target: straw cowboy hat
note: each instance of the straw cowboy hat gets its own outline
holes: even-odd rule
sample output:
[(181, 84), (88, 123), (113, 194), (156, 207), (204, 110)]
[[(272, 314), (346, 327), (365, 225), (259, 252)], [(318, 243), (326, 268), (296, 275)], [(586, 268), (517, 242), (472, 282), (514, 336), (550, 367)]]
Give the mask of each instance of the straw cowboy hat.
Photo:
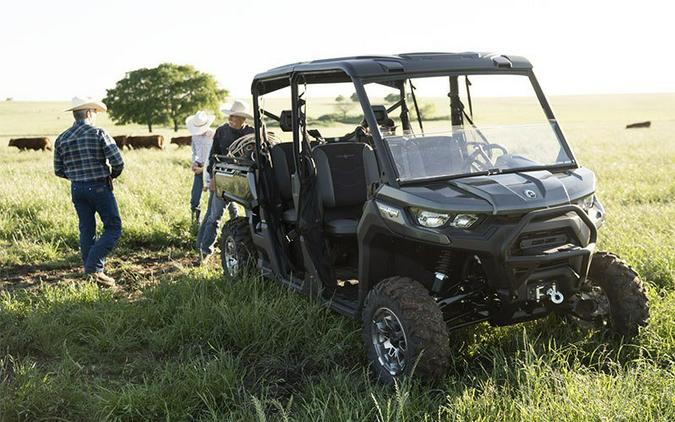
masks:
[(185, 122), (188, 130), (192, 135), (199, 135), (203, 134), (208, 131), (211, 125), (215, 119), (215, 115), (210, 115), (203, 111), (198, 111), (196, 114), (188, 117)]
[(91, 97), (86, 97), (82, 98), (78, 97), (74, 97), (71, 101), (72, 107), (64, 111), (68, 111), (87, 110), (91, 109), (100, 112), (107, 112), (107, 106), (101, 101), (92, 99)]
[(243, 117), (249, 119), (253, 119), (253, 117), (248, 113), (248, 109), (246, 105), (238, 100), (233, 102), (232, 106), (229, 108), (224, 108), (220, 110), (226, 116), (236, 116)]

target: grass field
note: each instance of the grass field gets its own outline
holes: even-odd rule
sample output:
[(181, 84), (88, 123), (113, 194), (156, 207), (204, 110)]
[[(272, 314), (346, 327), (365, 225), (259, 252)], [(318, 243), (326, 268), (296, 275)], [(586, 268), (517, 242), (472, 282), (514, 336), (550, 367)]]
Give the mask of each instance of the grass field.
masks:
[[(430, 387), (407, 382), (394, 389), (380, 386), (370, 380), (358, 325), (270, 282), (251, 277), (241, 281), (224, 278), (218, 266), (191, 268), (189, 148), (124, 152), (127, 168), (115, 187), (124, 225), (123, 239), (108, 263), (121, 288), (114, 291), (101, 290), (78, 277), (77, 224), (67, 182), (52, 175), (52, 154), (8, 149), (7, 139), (21, 135), (56, 135), (71, 123), (64, 103), (0, 103), (0, 420), (60, 419), (65, 420), (329, 420), (333, 421), (502, 420), (675, 420), (675, 139), (675, 94), (551, 98), (552, 106), (580, 162), (598, 174), (598, 195), (609, 215), (600, 233), (600, 249), (614, 251), (634, 266), (647, 284), (651, 307), (651, 322), (631, 344), (574, 328), (554, 318), (499, 329), (482, 325), (453, 334), (451, 371), (441, 386)], [(115, 127), (102, 115), (98, 123), (114, 134), (145, 133), (142, 126)], [(624, 130), (625, 123), (652, 119), (651, 129)], [(159, 128), (158, 132), (171, 137), (170, 129)], [(328, 100), (321, 112), (332, 112)]]

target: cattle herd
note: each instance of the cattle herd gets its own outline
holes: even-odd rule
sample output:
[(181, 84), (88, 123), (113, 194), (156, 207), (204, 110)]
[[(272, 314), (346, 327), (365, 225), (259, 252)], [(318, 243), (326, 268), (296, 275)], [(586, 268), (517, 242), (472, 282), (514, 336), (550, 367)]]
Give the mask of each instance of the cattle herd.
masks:
[[(134, 136), (121, 135), (113, 137), (115, 142), (120, 149), (165, 149), (165, 141), (163, 135)], [(17, 148), (21, 151), (28, 150), (39, 150), (43, 151), (47, 150), (52, 151), (52, 144), (50, 138), (46, 137), (34, 137), (30, 138), (16, 138), (10, 139), (8, 146)], [(172, 137), (170, 143), (179, 147), (191, 145), (191, 136), (182, 136), (178, 137)]]

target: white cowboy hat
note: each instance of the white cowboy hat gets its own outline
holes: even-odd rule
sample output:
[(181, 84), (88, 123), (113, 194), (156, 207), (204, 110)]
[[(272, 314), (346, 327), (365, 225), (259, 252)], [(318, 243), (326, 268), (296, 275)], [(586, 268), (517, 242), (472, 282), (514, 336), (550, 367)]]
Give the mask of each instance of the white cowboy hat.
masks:
[(248, 109), (246, 105), (238, 100), (233, 102), (232, 106), (229, 108), (224, 108), (220, 110), (226, 116), (236, 116), (243, 117), (249, 119), (253, 119), (253, 117), (248, 113)]
[(98, 112), (107, 112), (107, 107), (101, 100), (95, 100), (90, 97), (86, 97), (82, 98), (78, 97), (73, 97), (71, 101), (72, 107), (64, 111), (68, 111), (85, 110), (92, 109)]
[(192, 135), (199, 135), (203, 134), (208, 131), (211, 125), (215, 119), (215, 115), (210, 115), (203, 111), (199, 111), (194, 115), (188, 117), (185, 122), (188, 130)]

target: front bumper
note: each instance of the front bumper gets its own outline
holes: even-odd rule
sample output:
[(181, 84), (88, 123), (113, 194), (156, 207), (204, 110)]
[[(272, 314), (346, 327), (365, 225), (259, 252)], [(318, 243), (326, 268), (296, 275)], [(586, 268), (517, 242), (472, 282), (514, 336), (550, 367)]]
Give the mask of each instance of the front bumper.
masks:
[[(597, 239), (597, 228), (586, 212), (575, 204), (531, 211), (520, 216), (488, 216), (471, 230), (430, 230), (419, 227), (407, 219), (398, 223), (389, 219), (385, 222), (389, 229), (413, 241), (424, 243), (465, 255), (475, 255), (479, 257), (487, 282), (487, 288), (491, 297), (489, 307), (489, 321), (497, 326), (535, 318), (545, 315), (553, 308), (563, 309), (568, 305), (567, 299), (573, 297), (586, 278)], [(532, 294), (533, 286), (547, 286), (554, 285), (566, 298), (564, 302), (555, 306), (545, 299), (533, 301)], [(553, 238), (553, 247), (547, 247), (545, 243)]]
[[(525, 215), (503, 245), (499, 255), (492, 262), (493, 275), (505, 281), (494, 283), (495, 292), (498, 298), (497, 305), (492, 311), (490, 321), (495, 324), (507, 324), (522, 319), (531, 319), (531, 314), (542, 306), (532, 302), (531, 285), (555, 284), (565, 298), (570, 298), (577, 292), (587, 276), (597, 239), (597, 228), (585, 212), (577, 206), (571, 205), (553, 208), (533, 211)], [(543, 252), (539, 251), (531, 253), (518, 247), (518, 242), (530, 234), (548, 231), (560, 232), (561, 228), (568, 233), (570, 242), (560, 247)]]

